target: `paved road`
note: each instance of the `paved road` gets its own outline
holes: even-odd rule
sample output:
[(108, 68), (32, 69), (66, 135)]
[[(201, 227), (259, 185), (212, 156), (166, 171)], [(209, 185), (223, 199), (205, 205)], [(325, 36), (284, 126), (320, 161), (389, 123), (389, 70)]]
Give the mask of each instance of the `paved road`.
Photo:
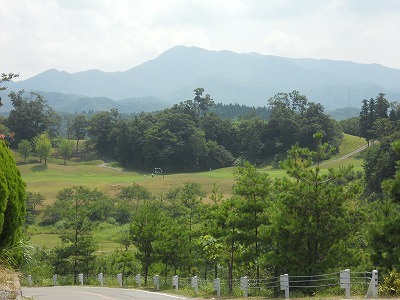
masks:
[(23, 296), (33, 297), (38, 300), (111, 300), (140, 299), (147, 300), (168, 300), (187, 299), (183, 297), (164, 294), (160, 293), (129, 289), (117, 288), (95, 287), (67, 286), (57, 286), (53, 287), (44, 287), (22, 288)]

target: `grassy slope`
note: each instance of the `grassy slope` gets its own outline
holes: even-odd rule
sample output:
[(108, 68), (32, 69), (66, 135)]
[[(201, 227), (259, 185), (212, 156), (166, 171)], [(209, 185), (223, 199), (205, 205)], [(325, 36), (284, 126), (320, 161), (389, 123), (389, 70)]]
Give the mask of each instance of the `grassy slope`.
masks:
[[(23, 179), (27, 185), (27, 190), (33, 192), (39, 192), (46, 197), (45, 205), (53, 202), (58, 191), (63, 188), (79, 185), (83, 185), (101, 190), (110, 195), (115, 195), (122, 186), (128, 186), (135, 182), (147, 188), (156, 196), (160, 196), (172, 188), (179, 187), (185, 182), (199, 182), (208, 195), (212, 190), (215, 184), (225, 197), (229, 197), (234, 183), (233, 168), (228, 168), (196, 173), (183, 173), (156, 175), (152, 178), (149, 174), (131, 171), (123, 171), (99, 166), (100, 162), (96, 162), (92, 164), (81, 164), (70, 162), (64, 166), (62, 160), (49, 159), (47, 167), (37, 163), (19, 165)], [(331, 163), (324, 163), (321, 168), (333, 168), (343, 165), (353, 165), (356, 170), (362, 170), (362, 158), (360, 154), (343, 160), (334, 161), (334, 159), (347, 154), (366, 144), (364, 140), (353, 136), (345, 135), (344, 141), (340, 148), (340, 153), (333, 158)], [(120, 229), (107, 227), (96, 231), (95, 238), (100, 244), (100, 251), (111, 251), (119, 246), (115, 239)], [(58, 236), (50, 231), (39, 228), (34, 228), (31, 241), (36, 246), (44, 246), (51, 248), (60, 244)], [(268, 172), (271, 178), (286, 176), (284, 171), (268, 167), (261, 170)], [(17, 161), (22, 159), (16, 155)]]

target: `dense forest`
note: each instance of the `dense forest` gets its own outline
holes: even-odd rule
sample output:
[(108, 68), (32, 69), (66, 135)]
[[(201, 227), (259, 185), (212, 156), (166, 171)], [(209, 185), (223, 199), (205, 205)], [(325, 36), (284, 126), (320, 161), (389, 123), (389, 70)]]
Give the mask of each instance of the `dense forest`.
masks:
[(53, 141), (63, 133), (65, 138), (80, 141), (89, 138), (88, 148), (104, 159), (118, 161), (122, 167), (151, 170), (156, 167), (168, 171), (197, 171), (231, 166), (245, 160), (257, 164), (267, 161), (276, 160), (276, 165), (294, 143), (315, 150), (317, 145), (312, 135), (318, 132), (323, 134), (322, 140), (333, 148), (337, 148), (342, 138), (342, 130), (337, 122), (324, 113), (324, 108), (319, 104), (309, 102), (307, 98), (296, 91), (278, 94), (268, 101), (269, 108), (248, 108), (237, 105), (215, 105), (209, 94), (204, 95), (204, 89), (196, 88), (194, 99), (182, 102), (160, 112), (125, 115), (116, 110), (60, 116), (48, 106), (41, 95), (31, 94), (29, 99), (25, 97), (23, 91), (17, 93), (12, 92), (10, 96), (14, 109), (1, 123), (5, 131), (17, 133), (11, 143), (11, 147), (17, 147), (22, 140), (32, 141), (36, 136), (46, 131)]
[[(400, 224), (399, 212), (400, 190), (400, 173), (396, 165), (400, 158), (400, 110), (398, 105), (389, 103), (382, 94), (363, 102), (359, 117), (337, 122), (326, 115), (322, 106), (312, 102), (298, 92), (280, 93), (268, 100), (268, 110), (253, 110), (239, 117), (232, 111), (236, 106), (228, 106), (224, 116), (222, 106), (213, 111), (214, 101), (202, 88), (196, 88), (193, 98), (158, 112), (124, 115), (116, 110), (59, 116), (38, 93), (26, 98), (23, 91), (9, 93), (14, 108), (9, 116), (0, 120), (0, 133), (8, 145), (26, 157), (33, 151), (45, 165), (53, 147), (65, 162), (73, 155), (82, 160), (98, 157), (119, 162), (124, 167), (145, 170), (161, 169), (165, 172), (206, 170), (236, 165), (232, 196), (228, 197), (220, 193), (217, 185), (208, 197), (197, 182), (187, 182), (159, 197), (137, 184), (121, 188), (117, 195), (111, 196), (87, 187), (60, 188), (54, 203), (45, 207), (40, 226), (52, 226), (60, 235), (63, 244), (53, 250), (38, 249), (34, 255), (41, 264), (33, 267), (45, 274), (116, 273), (132, 274), (139, 271), (146, 278), (152, 274), (212, 277), (226, 276), (231, 286), (234, 278), (245, 275), (257, 279), (277, 274), (308, 275), (330, 272), (342, 268), (364, 271), (376, 268), (386, 276), (400, 271), (398, 247)], [(354, 131), (367, 140), (369, 147), (365, 154), (364, 172), (355, 172), (351, 166), (321, 171), (320, 163), (337, 151), (344, 133)], [(128, 228), (119, 238), (124, 248), (110, 255), (96, 255), (97, 246), (92, 237), (94, 226), (115, 226)], [(26, 225), (38, 222), (35, 218), (36, 206), (44, 201), (39, 193), (27, 192)], [(286, 170), (286, 176), (274, 180), (255, 166), (268, 163)], [(137, 251), (127, 251), (131, 246)]]

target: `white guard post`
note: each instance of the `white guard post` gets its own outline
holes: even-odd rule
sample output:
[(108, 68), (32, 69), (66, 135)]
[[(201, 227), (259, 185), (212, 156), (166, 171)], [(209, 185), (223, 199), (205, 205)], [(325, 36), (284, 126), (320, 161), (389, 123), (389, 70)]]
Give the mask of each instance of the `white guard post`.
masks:
[(117, 281), (119, 284), (121, 288), (123, 285), (123, 283), (122, 274), (120, 273), (118, 274), (117, 275)]
[(340, 271), (340, 287), (343, 289), (345, 289), (345, 295), (346, 299), (350, 299), (350, 271), (351, 270), (347, 269), (343, 271)]
[(247, 276), (245, 276), (240, 278), (240, 289), (243, 290), (244, 296), (244, 297), (248, 297), (248, 280)]
[(199, 277), (195, 276), (191, 278), (191, 285), (193, 288), (196, 294), (198, 293), (198, 278)]
[(135, 277), (138, 288), (142, 287), (141, 286), (141, 274), (137, 274), (136, 277)]
[(280, 275), (280, 289), (285, 291), (285, 299), (288, 299), (289, 297), (289, 275), (287, 274), (283, 274), (285, 275)]
[(159, 275), (155, 275), (153, 278), (155, 286), (156, 286), (156, 290), (159, 290), (160, 279)]
[(217, 291), (217, 296), (220, 297), (220, 280), (221, 279), (218, 278), (214, 279), (213, 284), (214, 282), (214, 290)]
[(373, 269), (371, 279), (368, 290), (366, 296), (366, 298), (378, 298), (378, 271)]
[(104, 277), (103, 279), (103, 273), (99, 273), (98, 276), (99, 285), (102, 286), (103, 286), (104, 283), (103, 282)]
[(178, 275), (174, 275), (172, 278), (172, 284), (175, 288), (177, 291), (179, 288), (179, 279)]
[(78, 280), (80, 285), (83, 285), (83, 273), (79, 273), (78, 276)]

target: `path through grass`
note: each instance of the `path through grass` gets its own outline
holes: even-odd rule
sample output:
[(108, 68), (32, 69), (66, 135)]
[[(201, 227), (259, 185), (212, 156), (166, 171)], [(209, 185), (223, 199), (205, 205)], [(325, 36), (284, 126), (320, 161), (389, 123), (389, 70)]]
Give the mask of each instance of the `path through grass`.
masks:
[[(148, 173), (131, 171), (102, 167), (100, 161), (89, 164), (70, 162), (63, 166), (63, 160), (49, 159), (47, 166), (37, 163), (31, 163), (18, 165), (23, 179), (26, 183), (28, 191), (41, 193), (46, 199), (44, 205), (52, 204), (55, 199), (57, 192), (64, 188), (80, 185), (98, 189), (113, 197), (122, 187), (130, 185), (134, 182), (145, 187), (157, 197), (160, 197), (170, 189), (180, 187), (186, 182), (199, 182), (204, 190), (209, 196), (215, 185), (225, 197), (231, 196), (234, 182), (234, 168), (226, 168), (202, 172), (191, 173), (157, 174), (153, 177)], [(331, 161), (323, 164), (322, 168), (332, 168), (352, 164), (356, 170), (362, 170), (362, 153), (342, 160), (334, 160), (339, 157), (345, 155), (366, 144), (364, 140), (353, 136), (345, 135), (344, 141), (340, 148), (340, 153), (334, 156)], [(112, 226), (95, 231), (95, 240), (100, 243), (101, 251), (109, 251), (119, 245), (115, 239), (117, 226)], [(59, 244), (58, 236), (54, 233), (42, 232), (36, 232), (32, 237), (32, 243), (36, 246), (45, 246), (52, 248)], [(261, 171), (266, 172), (273, 178), (286, 176), (284, 170), (265, 167)], [(21, 159), (17, 156), (16, 161)]]

